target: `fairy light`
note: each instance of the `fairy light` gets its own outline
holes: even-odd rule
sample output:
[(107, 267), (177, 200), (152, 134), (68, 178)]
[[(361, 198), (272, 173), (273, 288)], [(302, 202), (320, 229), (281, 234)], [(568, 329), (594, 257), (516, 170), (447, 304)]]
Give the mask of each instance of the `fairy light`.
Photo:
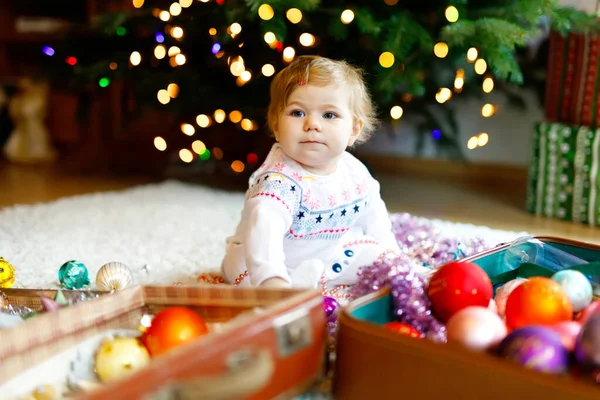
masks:
[(232, 36), (238, 35), (242, 30), (242, 28), (240, 24), (236, 22), (237, 23), (233, 23), (229, 28), (230, 32), (231, 32)]
[(229, 114), (229, 118), (232, 123), (237, 123), (241, 121), (243, 117), (241, 112), (237, 110), (234, 110)]
[(379, 60), (379, 62), (381, 66), (385, 68), (389, 68), (394, 64), (395, 60), (395, 59), (394, 55), (390, 52), (384, 52), (380, 55)]
[(205, 150), (206, 152), (206, 146), (202, 141), (198, 140), (197, 140), (193, 142), (191, 146), (193, 151), (198, 154), (202, 154)]
[(273, 65), (269, 64), (264, 64), (261, 70), (262, 74), (266, 77), (270, 77), (271, 76), (275, 73), (275, 69)]
[(240, 78), (243, 82), (247, 82), (251, 79), (252, 75), (250, 71), (246, 70), (245, 71), (244, 70), (240, 76)]
[(472, 63), (473, 62), (477, 59), (478, 55), (478, 51), (475, 47), (471, 47), (467, 52), (467, 54), (466, 56), (468, 61)]
[(182, 161), (186, 163), (190, 163), (192, 162), (194, 157), (192, 152), (188, 149), (181, 149), (179, 152), (179, 156)]
[(397, 105), (391, 108), (390, 113), (391, 117), (396, 120), (401, 118), (403, 114), (403, 108)]
[(294, 48), (290, 47), (286, 47), (283, 52), (283, 60), (286, 62), (290, 62), (294, 59), (295, 55), (295, 51)]
[(276, 37), (274, 33), (272, 32), (266, 32), (264, 36), (264, 39), (266, 43), (271, 44), (276, 42)]
[(272, 7), (268, 4), (262, 4), (258, 9), (258, 13), (259, 17), (263, 20), (268, 20), (272, 19), (274, 15), (274, 11)]
[(168, 56), (171, 57), (172, 57), (180, 53), (181, 53), (181, 51), (179, 47), (175, 46), (171, 46), (168, 50)]
[(133, 52), (132, 52), (129, 59), (132, 66), (136, 66), (140, 64), (142, 58), (140, 53), (136, 51), (135, 51)]
[(164, 105), (169, 103), (171, 98), (169, 95), (168, 91), (166, 89), (162, 89), (157, 92), (157, 98), (160, 103)]
[(164, 22), (170, 21), (169, 20), (171, 16), (169, 12), (167, 11), (160, 11), (159, 15), (159, 19)]
[(159, 60), (164, 58), (166, 55), (166, 50), (165, 46), (161, 45), (157, 45), (154, 50), (154, 54), (155, 58), (159, 59)]
[(214, 156), (217, 160), (221, 160), (223, 157), (223, 150), (218, 147), (214, 147), (212, 151), (212, 152)]
[(196, 122), (199, 127), (204, 128), (208, 127), (211, 125), (211, 121), (210, 117), (204, 114), (201, 114), (196, 117)]
[(474, 65), (474, 69), (477, 74), (482, 75), (487, 71), (487, 65), (486, 61), (482, 59), (478, 59), (475, 63)]
[(449, 48), (447, 44), (443, 42), (438, 42), (434, 47), (434, 53), (437, 57), (441, 58), (445, 58), (448, 54), (449, 52)]
[(489, 141), (489, 135), (486, 133), (482, 133), (478, 136), (477, 141), (478, 146), (482, 147), (486, 145)]
[(175, 98), (178, 96), (179, 92), (179, 86), (175, 83), (170, 83), (167, 87), (167, 91), (169, 95), (171, 98)]
[(209, 31), (209, 35), (211, 36), (215, 36), (217, 33), (217, 29), (215, 28), (210, 28)]
[(179, 0), (179, 5), (180, 3), (181, 7), (186, 8), (190, 7), (193, 3), (193, 0)]
[(242, 173), (245, 168), (244, 164), (243, 162), (239, 160), (236, 160), (232, 162), (231, 167), (232, 170), (237, 173)]
[(446, 8), (445, 12), (445, 16), (448, 21), (452, 23), (458, 21), (459, 17), (459, 12), (457, 8), (453, 6), (450, 6)]
[(455, 89), (458, 91), (462, 90), (462, 89), (464, 85), (464, 70), (462, 69), (458, 69), (456, 75), (455, 79), (454, 84)]
[(491, 104), (488, 103), (488, 104), (483, 105), (481, 111), (481, 115), (486, 118), (488, 118), (492, 116), (495, 112), (495, 107)]
[(177, 26), (178, 27), (173, 27), (170, 32), (171, 36), (176, 39), (180, 39), (183, 37), (184, 33), (183, 29), (182, 28)]
[(438, 101), (438, 103), (442, 104), (449, 100), (452, 96), (452, 92), (450, 89), (446, 88), (440, 88), (440, 89), (436, 94), (436, 101)]
[(253, 127), (253, 124), (251, 120), (246, 118), (244, 118), (241, 122), (241, 124), (240, 124), (243, 130), (247, 131), (251, 131)]
[(289, 21), (294, 24), (295, 24), (299, 23), (302, 19), (303, 16), (301, 11), (299, 9), (295, 8), (291, 8), (286, 12), (286, 16)]
[(181, 54), (177, 54), (174, 59), (176, 65), (180, 66), (185, 64), (187, 60), (185, 55)]
[(144, 4), (144, 0), (133, 0), (132, 3), (135, 8), (141, 8)]
[(221, 109), (217, 109), (214, 113), (214, 119), (217, 123), (221, 123), (225, 121), (226, 115), (225, 111)]
[(300, 35), (299, 40), (300, 44), (306, 47), (309, 47), (315, 44), (315, 38), (312, 34), (308, 33), (304, 33)]
[(179, 3), (175, 2), (176, 3), (172, 3), (169, 9), (169, 11), (171, 15), (176, 16), (180, 15), (182, 11), (182, 7)]
[(109, 64), (109, 68), (114, 71), (115, 70), (119, 67), (118, 66), (116, 62), (112, 62)]
[(355, 16), (353, 11), (349, 9), (345, 9), (341, 14), (340, 18), (342, 23), (347, 24), (351, 23), (353, 21), (354, 17)]
[(161, 151), (165, 151), (167, 148), (167, 143), (164, 138), (158, 136), (154, 138), (154, 145), (157, 150)]
[(472, 136), (468, 141), (467, 143), (467, 147), (470, 151), (471, 150), (475, 149), (478, 145), (478, 139), (476, 136)]
[(492, 78), (490, 77), (486, 77), (488, 78), (485, 78), (482, 85), (482, 89), (485, 93), (489, 93), (493, 91), (494, 87), (494, 82)]
[(236, 61), (232, 62), (230, 66), (230, 71), (233, 76), (239, 77), (245, 70), (245, 66), (242, 58), (240, 56)]
[(188, 136), (191, 136), (195, 134), (195, 130), (194, 126), (188, 123), (184, 123), (180, 125), (181, 132)]
[(398, 2), (398, 0), (384, 0), (384, 3), (389, 6), (393, 6), (397, 4)]

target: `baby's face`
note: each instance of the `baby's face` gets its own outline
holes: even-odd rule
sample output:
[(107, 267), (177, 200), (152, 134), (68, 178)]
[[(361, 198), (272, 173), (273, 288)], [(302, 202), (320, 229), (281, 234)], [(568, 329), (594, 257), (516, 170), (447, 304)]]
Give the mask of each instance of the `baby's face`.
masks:
[(287, 106), (283, 111), (276, 126), (275, 135), (285, 153), (298, 162), (308, 171), (316, 174), (323, 175), (329, 174), (335, 171), (337, 160), (349, 145), (353, 144), (362, 127), (360, 122), (355, 123), (350, 106), (350, 91), (347, 87), (329, 86), (317, 86), (309, 84), (299, 87), (293, 91), (288, 99)]

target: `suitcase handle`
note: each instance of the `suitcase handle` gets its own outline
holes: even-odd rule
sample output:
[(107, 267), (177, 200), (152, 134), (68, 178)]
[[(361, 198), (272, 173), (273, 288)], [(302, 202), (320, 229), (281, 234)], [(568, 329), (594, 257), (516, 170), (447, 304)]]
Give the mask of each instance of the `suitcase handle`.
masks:
[(256, 392), (269, 384), (275, 370), (275, 364), (271, 352), (265, 349), (255, 350), (243, 349), (231, 354), (226, 361), (228, 371), (223, 374), (198, 378), (177, 382), (172, 388), (176, 399), (181, 400), (203, 399), (212, 400), (220, 400), (239, 399)]

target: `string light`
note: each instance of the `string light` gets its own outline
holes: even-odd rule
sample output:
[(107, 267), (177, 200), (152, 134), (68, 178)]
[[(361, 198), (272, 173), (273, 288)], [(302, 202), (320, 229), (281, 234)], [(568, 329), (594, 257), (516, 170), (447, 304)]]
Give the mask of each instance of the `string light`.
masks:
[(205, 128), (210, 126), (211, 125), (211, 121), (210, 117), (204, 114), (201, 114), (196, 117), (196, 123), (197, 123), (199, 127)]
[(159, 19), (164, 22), (170, 21), (169, 20), (171, 16), (169, 12), (167, 11), (161, 11), (159, 14)]
[(262, 67), (261, 71), (264, 76), (268, 77), (272, 76), (275, 72), (275, 68), (270, 64), (266, 64)]
[(223, 151), (219, 147), (215, 147), (214, 149), (213, 147), (213, 153), (214, 157), (218, 160), (221, 160), (223, 156)]
[(120, 36), (124, 36), (127, 32), (126, 28), (124, 27), (118, 27), (116, 31), (117, 35)]
[(230, 72), (231, 72), (233, 76), (239, 77), (245, 71), (245, 67), (243, 59), (239, 56), (235, 61), (231, 63), (230, 68)]
[[(207, 148), (205, 151), (200, 154), (199, 153), (199, 158), (204, 161), (208, 160), (210, 158), (211, 154), (211, 153)], [(220, 0), (216, 0), (218, 1)]]
[(45, 55), (52, 56), (55, 54), (55, 50), (51, 47), (47, 46), (44, 46), (42, 49), (42, 51)]
[(308, 33), (304, 33), (300, 35), (299, 40), (300, 44), (306, 47), (309, 47), (315, 44), (315, 38), (312, 34)]
[(464, 85), (464, 69), (458, 69), (457, 72), (454, 83), (454, 86), (457, 91), (461, 91)]
[(187, 60), (185, 55), (181, 54), (177, 54), (174, 59), (176, 64), (176, 65), (180, 66), (185, 64)]
[(134, 7), (137, 8), (141, 8), (143, 6), (144, 2), (144, 0), (133, 0), (132, 2)]
[(192, 152), (188, 149), (181, 149), (179, 152), (179, 156), (182, 161), (186, 163), (190, 163), (192, 162), (194, 157)]
[(447, 44), (443, 42), (438, 42), (434, 47), (434, 53), (437, 57), (441, 58), (445, 58), (448, 54), (449, 50), (449, 48)]
[(475, 149), (478, 145), (478, 138), (474, 136), (473, 136), (468, 140), (467, 144), (467, 148), (470, 150), (471, 150)]
[(219, 53), (221, 49), (221, 47), (220, 43), (214, 43), (211, 49), (211, 52), (215, 55)]
[(214, 113), (214, 118), (217, 123), (221, 123), (225, 120), (226, 116), (226, 115), (225, 111), (221, 109), (217, 109)]
[(168, 91), (164, 89), (160, 89), (157, 94), (157, 98), (160, 103), (164, 105), (169, 103), (171, 98), (169, 95)]
[(272, 44), (276, 42), (276, 37), (274, 33), (272, 32), (266, 32), (264, 36), (265, 43)]
[(98, 84), (100, 87), (104, 88), (110, 85), (110, 79), (106, 77), (102, 77), (99, 81)]
[(398, 2), (398, 0), (384, 0), (385, 4), (389, 6), (393, 6), (397, 4)]
[(286, 47), (283, 52), (283, 60), (286, 62), (292, 62), (295, 56), (295, 50), (291, 47)]
[(467, 51), (467, 55), (466, 56), (468, 61), (472, 63), (473, 62), (477, 59), (478, 55), (478, 51), (476, 48), (472, 47)]
[(340, 18), (342, 23), (347, 24), (348, 24), (353, 21), (354, 17), (354, 13), (352, 10), (348, 9), (345, 9), (341, 14)]
[(195, 130), (194, 126), (188, 123), (183, 123), (185, 124), (181, 124), (181, 131), (186, 135), (191, 136), (195, 134)]
[(475, 63), (474, 67), (475, 71), (477, 74), (482, 75), (486, 72), (487, 68), (487, 64), (485, 60), (482, 59), (478, 59)]
[(139, 52), (135, 51), (129, 56), (129, 61), (133, 66), (140, 65), (140, 64), (142, 61), (142, 56)]
[(492, 116), (495, 112), (495, 107), (491, 104), (488, 103), (488, 104), (483, 105), (482, 109), (481, 110), (481, 115), (486, 118), (488, 118)]
[(403, 114), (403, 108), (397, 105), (391, 108), (390, 113), (391, 117), (396, 120), (401, 118)]
[(481, 133), (478, 138), (478, 142), (477, 140), (478, 146), (482, 147), (484, 146), (488, 143), (489, 139), (489, 137), (487, 133)]
[(175, 98), (178, 96), (179, 92), (179, 86), (175, 83), (170, 83), (167, 88), (168, 93), (171, 98)]
[(155, 39), (157, 43), (163, 43), (165, 38), (163, 34), (159, 32), (158, 31), (155, 35)]
[(251, 79), (252, 75), (250, 71), (246, 70), (240, 75), (240, 79), (244, 82), (248, 82)]
[(243, 117), (241, 112), (237, 110), (234, 110), (229, 114), (229, 118), (232, 123), (237, 123), (241, 121)]
[(163, 59), (166, 55), (166, 50), (165, 46), (161, 45), (157, 45), (154, 50), (154, 55), (156, 59)]
[(442, 104), (449, 100), (452, 96), (452, 92), (450, 89), (446, 88), (440, 88), (440, 89), (436, 94), (436, 101), (437, 101), (441, 104)]
[(256, 164), (258, 161), (258, 157), (255, 153), (251, 153), (247, 155), (247, 160), (248, 164)]
[(211, 36), (215, 36), (217, 33), (217, 29), (213, 28), (210, 28), (209, 31), (209, 35)]
[(494, 82), (492, 78), (490, 77), (488, 77), (484, 79), (482, 86), (483, 91), (486, 93), (491, 93), (494, 88)]
[(286, 16), (291, 23), (295, 24), (299, 23), (302, 19), (302, 13), (299, 9), (295, 8), (291, 8), (286, 12)]
[(232, 161), (231, 168), (234, 172), (239, 173), (243, 172), (243, 171), (245, 167), (243, 162), (238, 160)]
[(176, 3), (172, 3), (169, 9), (170, 14), (174, 16), (177, 16), (181, 14), (182, 8), (180, 4), (175, 2)]
[(232, 36), (238, 35), (242, 30), (242, 28), (240, 24), (236, 22), (237, 23), (233, 23), (229, 28), (230, 32), (231, 32)]
[(175, 46), (171, 46), (168, 51), (168, 56), (171, 57), (176, 55), (180, 53), (181, 53), (181, 51), (179, 47)]
[(77, 58), (73, 57), (74, 56), (70, 56), (65, 59), (65, 61), (66, 63), (72, 66), (76, 65), (77, 63)]
[(453, 6), (450, 6), (446, 8), (445, 13), (446, 18), (449, 22), (453, 23), (459, 20), (459, 13), (457, 8)]
[(173, 27), (170, 32), (171, 36), (176, 39), (181, 39), (183, 36), (184, 32), (182, 28), (177, 26), (178, 27)]
[(112, 62), (109, 64), (109, 68), (114, 71), (115, 70), (116, 70), (118, 66), (117, 63), (113, 62)]
[(191, 147), (194, 152), (198, 154), (202, 154), (205, 150), (206, 152), (206, 147), (204, 143), (202, 141), (198, 140), (197, 140), (193, 142)]
[(241, 122), (241, 126), (243, 130), (247, 131), (251, 131), (253, 127), (253, 125), (252, 121), (246, 118), (244, 118)]
[(189, 7), (193, 4), (193, 0), (179, 0), (180, 5), (184, 8), (188, 8)]
[(381, 66), (385, 68), (389, 68), (394, 64), (395, 60), (395, 58), (393, 54), (389, 52), (384, 52), (380, 55), (379, 60), (379, 62)]
[(272, 19), (274, 15), (274, 11), (272, 7), (268, 4), (262, 4), (258, 9), (258, 14), (260, 18), (264, 20), (268, 20)]
[(160, 151), (164, 151), (167, 149), (167, 145), (166, 141), (162, 137), (158, 136), (154, 138), (154, 145), (156, 149)]

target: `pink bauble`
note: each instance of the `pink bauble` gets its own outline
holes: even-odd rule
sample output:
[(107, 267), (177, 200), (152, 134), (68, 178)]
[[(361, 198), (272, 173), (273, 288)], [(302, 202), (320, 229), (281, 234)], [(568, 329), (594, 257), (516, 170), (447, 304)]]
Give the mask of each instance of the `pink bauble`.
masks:
[(447, 334), (448, 342), (454, 342), (475, 351), (484, 351), (500, 342), (507, 335), (507, 330), (504, 321), (494, 311), (484, 307), (472, 306), (463, 309), (459, 311), (450, 318), (447, 324)]
[(595, 300), (587, 306), (580, 312), (576, 315), (575, 319), (579, 322), (583, 324), (594, 314), (600, 312), (600, 302), (599, 300)]
[(488, 304), (488, 309), (492, 311), (497, 314), (498, 314), (498, 308), (496, 302), (495, 303), (494, 299), (490, 299), (489, 306)]
[(496, 303), (497, 307), (497, 311), (500, 316), (504, 318), (505, 314), (506, 302), (510, 294), (514, 289), (527, 280), (528, 279), (522, 278), (517, 278), (508, 282), (496, 290), (496, 294), (494, 299)]
[(555, 331), (560, 335), (561, 341), (563, 345), (568, 351), (572, 351), (575, 345), (576, 339), (580, 332), (582, 327), (581, 323), (574, 321), (562, 321), (550, 327), (551, 329)]

